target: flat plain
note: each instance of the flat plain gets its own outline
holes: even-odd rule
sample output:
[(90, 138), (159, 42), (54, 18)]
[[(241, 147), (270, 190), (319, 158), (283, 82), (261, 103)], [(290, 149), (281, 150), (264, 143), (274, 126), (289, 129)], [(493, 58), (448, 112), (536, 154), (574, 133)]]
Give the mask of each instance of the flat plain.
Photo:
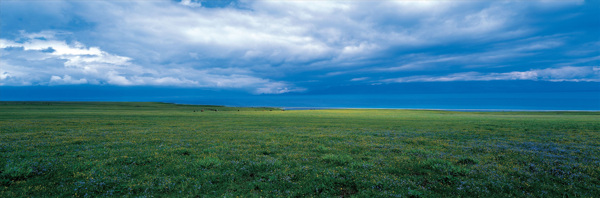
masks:
[(600, 197), (600, 112), (463, 112), (420, 110), (383, 110), (353, 109), (284, 111), (274, 108), (238, 108), (234, 107), (179, 105), (162, 103), (88, 102), (0, 102), (0, 197), (225, 197), (514, 197)]

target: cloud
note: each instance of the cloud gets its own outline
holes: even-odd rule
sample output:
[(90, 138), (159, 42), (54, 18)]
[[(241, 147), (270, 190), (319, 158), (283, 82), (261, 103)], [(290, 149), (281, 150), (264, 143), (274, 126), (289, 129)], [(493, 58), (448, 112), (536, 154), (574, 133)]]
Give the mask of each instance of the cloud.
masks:
[[(301, 91), (316, 86), (330, 85), (350, 80), (354, 83), (371, 83), (378, 79), (386, 79), (390, 82), (499, 79), (578, 80), (594, 79), (588, 76), (561, 77), (547, 72), (557, 68), (597, 66), (597, 27), (597, 22), (589, 19), (594, 13), (585, 13), (589, 2), (579, 1), (317, 1), (239, 1), (223, 3), (219, 6), (209, 6), (210, 2), (193, 0), (165, 1), (58, 1), (46, 2), (8, 1), (2, 7), (0, 46), (1, 53), (0, 83), (7, 85), (40, 85), (82, 83), (102, 85), (203, 87), (244, 90), (254, 93), (279, 93)], [(21, 18), (31, 23), (21, 23)]]
[(590, 66), (578, 67), (566, 66), (568, 67), (553, 68), (525, 71), (521, 72), (517, 71), (501, 73), (488, 73), (472, 72), (458, 73), (442, 76), (415, 76), (396, 78), (383, 80), (382, 82), (404, 83), (411, 82), (438, 82), (461, 81), (483, 81), (506, 80), (531, 80), (552, 81), (595, 82), (600, 82), (600, 67), (596, 66)]
[(180, 4), (185, 6), (194, 7), (200, 7), (202, 6), (201, 2), (189, 0), (181, 0)]
[(394, 73), (411, 72), (436, 72), (443, 73), (454, 70), (470, 70), (486, 68), (514, 68), (519, 69), (523, 67), (532, 67), (523, 63), (513, 61), (526, 59), (530, 57), (540, 60), (546, 59), (546, 65), (540, 67), (556, 67), (570, 65), (595, 65), (588, 59), (582, 59), (578, 62), (560, 60), (555, 58), (558, 54), (553, 54), (553, 50), (563, 47), (568, 39), (569, 35), (551, 35), (547, 36), (532, 37), (502, 42), (483, 48), (475, 48), (467, 50), (438, 53), (435, 48), (427, 53), (422, 52), (418, 53), (407, 53), (388, 59), (389, 63), (367, 68), (360, 68), (343, 72), (348, 74), (359, 73), (369, 73), (390, 72)]
[[(212, 59), (228, 60), (227, 64), (237, 67), (246, 67), (248, 61), (272, 66), (284, 64), (293, 65), (303, 65), (321, 62), (318, 67), (336, 67), (340, 65), (350, 65), (358, 59), (369, 58), (393, 47), (408, 48), (437, 45), (467, 38), (471, 39), (483, 37), (488, 40), (502, 38), (506, 38), (507, 32), (519, 32), (510, 28), (511, 22), (517, 17), (504, 7), (496, 4), (476, 6), (470, 6), (468, 2), (427, 1), (411, 2), (398, 1), (370, 2), (359, 2), (353, 1), (343, 2), (323, 1), (306, 3), (301, 1), (255, 1), (246, 3), (247, 9), (224, 8), (212, 9), (207, 8), (189, 9), (164, 2), (129, 2), (124, 5), (117, 3), (86, 3), (81, 6), (85, 9), (96, 10), (100, 7), (111, 7), (101, 14), (109, 20), (96, 21), (101, 34), (95, 35), (109, 41), (124, 40), (136, 46), (150, 46), (140, 49), (142, 54), (155, 54), (150, 61), (165, 61), (182, 57), (180, 52), (198, 54), (195, 60)], [(107, 42), (110, 49), (140, 61), (149, 58), (136, 55), (123, 50), (120, 42)], [(93, 20), (99, 14), (92, 10), (87, 18)], [(144, 10), (144, 12), (132, 12), (126, 10)], [(180, 3), (187, 4), (187, 0)]]
[[(245, 89), (257, 94), (275, 94), (303, 90), (288, 83), (250, 76), (251, 72), (240, 70), (201, 69), (185, 68), (164, 68), (160, 67), (154, 68), (145, 67), (132, 63), (132, 58), (112, 54), (102, 50), (98, 47), (88, 47), (77, 41), (67, 42), (58, 38), (56, 34), (48, 32), (29, 34), (25, 32), (19, 40), (26, 39), (21, 42), (0, 39), (0, 51), (5, 52), (1, 57), (3, 61), (0, 71), (0, 78), (2, 85), (58, 85), (81, 84), (104, 84), (126, 86), (168, 86), (222, 88), (230, 88)], [(48, 49), (52, 49), (52, 52), (44, 52)]]
[(33, 71), (34, 73), (35, 69), (27, 68), (16, 66), (9, 64), (4, 61), (3, 60), (1, 64), (0, 62), (0, 85), (32, 85), (31, 81), (36, 81), (35, 76), (32, 76), (28, 74)]
[(50, 80), (49, 85), (64, 85), (81, 84), (86, 84), (89, 82), (84, 78), (77, 80), (68, 75), (64, 75), (63, 77), (55, 76), (51, 76)]
[(349, 81), (363, 81), (369, 79), (369, 77), (360, 77), (358, 78), (354, 78)]

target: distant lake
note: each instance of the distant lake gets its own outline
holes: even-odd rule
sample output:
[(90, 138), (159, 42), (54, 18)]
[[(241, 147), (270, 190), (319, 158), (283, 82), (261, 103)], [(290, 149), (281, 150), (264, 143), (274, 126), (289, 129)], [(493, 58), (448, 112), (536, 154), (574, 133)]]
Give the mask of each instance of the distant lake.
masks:
[(451, 94), (446, 93), (440, 94), (406, 94), (384, 95), (259, 95), (239, 97), (228, 96), (183, 98), (162, 100), (165, 102), (170, 102), (186, 104), (207, 104), (233, 106), (265, 106), (280, 107), (288, 109), (337, 108), (388, 108), (411, 109), (441, 109), (464, 110), (600, 110), (600, 93), (596, 92), (550, 92), (546, 93), (473, 93)]

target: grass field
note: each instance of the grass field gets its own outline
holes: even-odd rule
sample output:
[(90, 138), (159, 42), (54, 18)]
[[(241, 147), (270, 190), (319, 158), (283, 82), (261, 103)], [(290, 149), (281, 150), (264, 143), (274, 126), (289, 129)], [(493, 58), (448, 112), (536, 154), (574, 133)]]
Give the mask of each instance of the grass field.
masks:
[(96, 197), (100, 196), (153, 197), (236, 197), (447, 197), (600, 197), (600, 112), (458, 112), (411, 110), (319, 110), (285, 111), (269, 108), (244, 108), (179, 105), (160, 103), (0, 102), (0, 197), (36, 197), (55, 196)]

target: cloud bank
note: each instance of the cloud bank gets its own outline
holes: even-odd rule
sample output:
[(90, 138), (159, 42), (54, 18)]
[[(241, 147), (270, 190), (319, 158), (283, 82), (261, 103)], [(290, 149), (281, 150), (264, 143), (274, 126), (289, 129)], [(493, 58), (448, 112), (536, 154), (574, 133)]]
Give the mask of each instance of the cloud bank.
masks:
[(97, 47), (88, 47), (77, 41), (70, 43), (56, 39), (57, 33), (51, 32), (24, 34), (18, 39), (22, 42), (15, 42), (8, 40), (0, 39), (0, 48), (4, 52), (3, 57), (9, 57), (0, 69), (0, 79), (3, 85), (44, 85), (103, 84), (127, 86), (142, 85), (165, 86), (200, 87), (243, 88), (251, 87), (250, 91), (258, 94), (267, 93), (285, 93), (300, 88), (290, 88), (288, 84), (281, 82), (277, 82), (246, 75), (224, 75), (214, 74), (209, 70), (201, 70), (189, 68), (150, 68), (141, 66), (131, 62), (132, 58), (115, 55), (104, 51)]
[(192, 0), (166, 1), (53, 1), (47, 2), (5, 1), (1, 5), (0, 65), (0, 84), (14, 86), (88, 84), (96, 85), (197, 87), (221, 89), (239, 89), (258, 94), (273, 94), (302, 91), (345, 82), (360, 83), (386, 82), (395, 83), (441, 81), (527, 80), (562, 81), (597, 81), (600, 56), (598, 38), (600, 22), (594, 19), (597, 3), (581, 1), (346, 1), (233, 1), (220, 4)]
[(382, 80), (382, 82), (396, 82), (400, 83), (413, 82), (437, 82), (460, 81), (484, 81), (507, 80), (536, 80), (560, 82), (562, 81), (581, 82), (600, 82), (600, 66), (592, 66), (578, 67), (566, 66), (568, 67), (541, 69), (542, 70), (519, 71), (500, 73), (487, 73), (473, 72), (457, 73), (444, 76), (413, 76)]

